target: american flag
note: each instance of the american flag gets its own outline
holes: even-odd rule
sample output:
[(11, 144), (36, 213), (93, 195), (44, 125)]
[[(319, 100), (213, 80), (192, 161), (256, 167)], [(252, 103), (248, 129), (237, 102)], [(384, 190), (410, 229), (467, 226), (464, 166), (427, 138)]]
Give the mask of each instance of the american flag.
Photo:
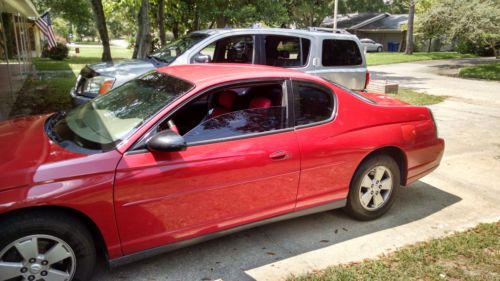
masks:
[(56, 41), (52, 27), (52, 25), (50, 17), (49, 12), (47, 11), (34, 22), (46, 37), (48, 40), (48, 45), (49, 49), (56, 46)]

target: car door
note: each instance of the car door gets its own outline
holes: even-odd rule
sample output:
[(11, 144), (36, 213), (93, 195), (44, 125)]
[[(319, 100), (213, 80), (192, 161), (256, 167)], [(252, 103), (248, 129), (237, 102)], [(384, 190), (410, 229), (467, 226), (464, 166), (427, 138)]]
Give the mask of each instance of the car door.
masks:
[(239, 110), (218, 116), (204, 121), (184, 135), (189, 147), (184, 151), (164, 153), (142, 150), (126, 152), (117, 168), (115, 184), (115, 198), (116, 218), (122, 242), (122, 247), (125, 254), (196, 237), (292, 211), (295, 205), (298, 187), (300, 163), (299, 149), (296, 137), (288, 122), (286, 99), (282, 106), (267, 108)]
[(326, 86), (310, 82), (293, 80), (294, 114), (295, 129), (301, 152), (301, 173), (297, 201), (297, 210), (330, 203), (340, 203), (337, 207), (341, 207), (347, 193), (345, 182), (349, 182), (350, 175), (347, 168), (350, 163), (344, 160), (348, 154), (340, 149), (335, 143), (337, 126), (343, 126), (334, 120), (336, 109), (336, 97), (332, 90)]

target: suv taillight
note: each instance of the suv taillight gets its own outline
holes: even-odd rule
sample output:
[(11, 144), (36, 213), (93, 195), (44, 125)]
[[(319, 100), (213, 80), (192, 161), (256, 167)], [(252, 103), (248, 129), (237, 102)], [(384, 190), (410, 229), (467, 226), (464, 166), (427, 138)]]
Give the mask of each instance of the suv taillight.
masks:
[(365, 85), (364, 89), (366, 90), (368, 85), (370, 81), (370, 74), (368, 70), (367, 69), (365, 76)]

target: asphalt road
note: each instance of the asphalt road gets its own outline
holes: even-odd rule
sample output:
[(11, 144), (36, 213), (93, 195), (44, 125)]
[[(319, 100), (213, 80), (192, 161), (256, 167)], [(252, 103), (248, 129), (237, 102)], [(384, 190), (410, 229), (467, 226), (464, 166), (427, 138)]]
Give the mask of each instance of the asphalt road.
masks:
[(469, 80), (437, 75), (445, 70), (453, 69), (467, 60), (444, 60), (437, 61), (409, 63), (369, 67), (374, 79), (398, 80), (401, 85), (434, 94), (450, 96), (445, 102), (431, 106), (438, 124), (439, 134), (446, 139), (446, 150), (441, 166), (433, 173), (407, 188), (402, 189), (394, 206), (382, 219), (370, 222), (358, 222), (337, 211), (326, 212), (257, 228), (180, 250), (109, 271), (102, 269), (96, 274), (95, 280), (109, 281), (114, 280), (245, 280), (282, 280), (289, 276), (322, 269), (330, 265), (375, 257), (405, 245), (445, 235), (472, 227), (481, 222), (492, 222), (500, 220), (500, 82)]

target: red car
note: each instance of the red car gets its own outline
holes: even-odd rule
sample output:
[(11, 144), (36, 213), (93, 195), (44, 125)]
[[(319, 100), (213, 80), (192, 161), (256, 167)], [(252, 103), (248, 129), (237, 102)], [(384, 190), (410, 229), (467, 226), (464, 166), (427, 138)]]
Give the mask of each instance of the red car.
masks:
[(258, 225), (342, 207), (358, 220), (377, 219), (390, 208), (400, 185), (407, 185), (426, 175), (440, 164), (445, 142), (437, 136), (436, 125), (429, 109), (410, 105), (384, 96), (371, 95), (367, 97), (312, 75), (280, 68), (221, 64), (217, 65), (191, 65), (167, 67), (143, 75), (67, 113), (22, 118), (0, 123), (0, 280), (87, 280), (91, 278), (97, 254), (104, 255), (111, 265), (118, 265)]

